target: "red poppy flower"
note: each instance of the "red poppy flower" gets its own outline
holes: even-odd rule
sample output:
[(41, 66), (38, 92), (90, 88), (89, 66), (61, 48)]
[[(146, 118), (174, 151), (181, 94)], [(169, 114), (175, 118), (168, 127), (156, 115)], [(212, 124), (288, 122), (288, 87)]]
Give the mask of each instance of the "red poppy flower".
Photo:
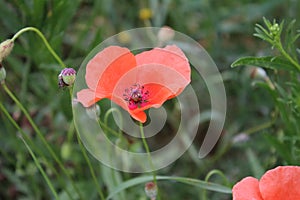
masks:
[(151, 50), (140, 53), (135, 56), (126, 48), (115, 46), (108, 47), (94, 56), (87, 65), (85, 78), (88, 88), (82, 90), (77, 93), (77, 100), (83, 104), (87, 108), (103, 98), (108, 98), (129, 112), (133, 118), (143, 123), (145, 122), (147, 117), (143, 111), (151, 107), (158, 108), (167, 100), (179, 95), (190, 82), (190, 66), (188, 60), (180, 48), (174, 45), (170, 45), (163, 48), (155, 48)]
[(252, 177), (247, 177), (243, 179), (234, 186), (232, 190), (233, 194), (233, 200), (300, 200), (300, 188), (299, 190), (300, 182), (300, 167), (296, 166), (281, 166), (274, 169), (268, 171), (261, 177), (260, 181)]

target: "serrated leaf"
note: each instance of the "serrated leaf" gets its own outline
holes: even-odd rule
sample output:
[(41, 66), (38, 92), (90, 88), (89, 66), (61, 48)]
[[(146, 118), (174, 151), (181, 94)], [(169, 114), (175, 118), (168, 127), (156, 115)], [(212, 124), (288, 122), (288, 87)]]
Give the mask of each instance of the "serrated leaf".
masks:
[(249, 65), (271, 69), (277, 69), (286, 70), (297, 71), (297, 69), (292, 66), (289, 62), (283, 59), (278, 57), (267, 56), (265, 57), (244, 57), (237, 60), (231, 64), (231, 67), (235, 67)]

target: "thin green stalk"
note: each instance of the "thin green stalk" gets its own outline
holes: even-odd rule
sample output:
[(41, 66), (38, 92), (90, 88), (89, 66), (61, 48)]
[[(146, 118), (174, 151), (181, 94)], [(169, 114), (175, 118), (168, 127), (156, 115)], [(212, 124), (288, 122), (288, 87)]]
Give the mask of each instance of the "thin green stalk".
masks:
[(55, 198), (56, 199), (58, 199), (58, 195), (55, 190), (51, 182), (43, 169), (37, 159), (33, 152), (27, 143), (21, 135), (20, 134), (20, 139), (22, 140), (26, 147), (32, 157), (34, 161), (36, 166), (37, 166), (41, 173), (47, 183)]
[(45, 180), (51, 191), (57, 200), (58, 198), (58, 196), (54, 188), (54, 187), (51, 182), (47, 175), (41, 166), (36, 158), (35, 154), (33, 152), (28, 144), (25, 140), (24, 138), (26, 138), (26, 140), (30, 141), (27, 135), (14, 120), (10, 115), (1, 102), (0, 103), (0, 108), (6, 116), (8, 119), (15, 127), (21, 134), (21, 136), (20, 137), (23, 142), (31, 155), (36, 165), (40, 171), (42, 175)]
[[(215, 169), (213, 170), (211, 170), (206, 176), (204, 181), (208, 183), (210, 178), (211, 177), (216, 174), (217, 175), (218, 175), (224, 180), (225, 184), (225, 185), (229, 185), (230, 184), (228, 180), (222, 171)], [(206, 191), (208, 190), (204, 189), (203, 188), (202, 199), (205, 200), (207, 199)]]
[(28, 27), (24, 28), (20, 30), (13, 36), (12, 41), (15, 41), (19, 36), (25, 32), (30, 31), (32, 31), (36, 33), (43, 41), (45, 45), (49, 51), (61, 66), (63, 68), (67, 67), (66, 66), (60, 58), (55, 52), (50, 45), (45, 37), (42, 32), (40, 32), (37, 28), (33, 27)]
[(284, 57), (285, 56), (300, 72), (300, 66), (298, 62), (296, 61), (287, 53), (286, 52), (283, 48), (281, 44), (280, 42), (277, 46), (277, 47)]
[[(37, 151), (40, 156), (47, 162), (47, 166), (49, 166), (51, 170), (55, 173), (56, 176), (60, 176), (59, 175), (57, 171), (53, 166), (48, 163), (46, 158), (45, 158), (43, 154), (36, 146), (28, 136), (15, 121), (11, 116), (7, 110), (6, 109), (0, 101), (0, 108), (9, 120), (22, 135), (22, 137), (26, 139), (27, 141), (27, 145), (29, 142), (32, 147), (33, 145), (34, 150)], [(73, 199), (70, 192), (67, 189), (66, 192), (69, 198), (72, 199)]]
[(150, 163), (152, 170), (153, 177), (153, 181), (158, 188), (157, 183), (156, 174), (152, 159), (150, 152), (149, 147), (146, 140), (144, 133), (143, 125), (140, 121), (140, 130), (143, 144), (147, 154), (149, 163)]
[(81, 200), (82, 199), (83, 199), (78, 189), (67, 170), (65, 168), (62, 163), (57, 156), (46, 140), (41, 132), (33, 120), (28, 112), (22, 104), (14, 95), (9, 89), (6, 85), (5, 82), (3, 82), (1, 83), (5, 91), (16, 104), (22, 111), (35, 131), (47, 149), (58, 164), (59, 166), (70, 180), (71, 180), (72, 185), (78, 194)]
[(89, 167), (90, 172), (95, 183), (97, 188), (98, 193), (101, 199), (101, 200), (105, 200), (104, 196), (102, 192), (101, 187), (98, 182), (93, 168), (89, 158), (88, 157), (88, 156), (80, 139), (78, 135), (79, 134), (76, 134), (79, 145), (85, 159)]
[(276, 119), (272, 119), (271, 121), (266, 122), (262, 124), (260, 124), (254, 127), (248, 129), (242, 132), (249, 135), (253, 133), (255, 133), (261, 130), (263, 130), (270, 127), (274, 124), (275, 120)]
[[(78, 134), (76, 134), (77, 140), (80, 147), (80, 149), (89, 167), (90, 172), (92, 176), (94, 182), (95, 182), (97, 189), (97, 191), (101, 199), (101, 200), (105, 200), (103, 193), (101, 189), (101, 187), (98, 182), (92, 165), (88, 156), (83, 145), (82, 144), (81, 139), (80, 139)], [(70, 140), (70, 136), (74, 131), (74, 120), (72, 120), (69, 130), (68, 135), (68, 140)], [(69, 89), (70, 97), (71, 101), (72, 99), (73, 88), (71, 86)]]
[(121, 112), (116, 108), (113, 108), (109, 109), (106, 113), (104, 117), (104, 124), (108, 125), (106, 124), (108, 124), (108, 119), (109, 115), (113, 113), (114, 112), (116, 112), (119, 116), (120, 122), (118, 123), (122, 124), (119, 126), (121, 127), (118, 132), (118, 138), (122, 139), (122, 132), (121, 128), (123, 127), (123, 122)]
[(98, 122), (100, 125), (101, 126), (102, 126), (108, 131), (114, 135), (118, 137), (119, 135), (120, 134), (108, 126), (103, 122), (99, 119)]

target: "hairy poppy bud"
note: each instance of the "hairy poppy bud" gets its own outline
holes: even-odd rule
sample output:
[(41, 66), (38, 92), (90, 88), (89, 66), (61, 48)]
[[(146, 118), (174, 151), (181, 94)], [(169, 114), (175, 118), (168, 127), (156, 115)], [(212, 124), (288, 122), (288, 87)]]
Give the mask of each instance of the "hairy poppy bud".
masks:
[(157, 188), (156, 184), (152, 182), (149, 182), (145, 184), (145, 192), (148, 197), (152, 200), (155, 200), (157, 195)]
[(6, 77), (6, 73), (5, 69), (0, 62), (0, 82), (3, 82), (4, 81)]
[(4, 58), (6, 58), (11, 52), (13, 48), (14, 44), (13, 40), (9, 39), (4, 41), (0, 44), (0, 62), (2, 62)]
[(64, 68), (58, 76), (59, 82), (60, 83), (58, 83), (60, 87), (70, 86), (74, 83), (76, 76), (76, 71), (72, 68), (65, 68), (65, 70)]

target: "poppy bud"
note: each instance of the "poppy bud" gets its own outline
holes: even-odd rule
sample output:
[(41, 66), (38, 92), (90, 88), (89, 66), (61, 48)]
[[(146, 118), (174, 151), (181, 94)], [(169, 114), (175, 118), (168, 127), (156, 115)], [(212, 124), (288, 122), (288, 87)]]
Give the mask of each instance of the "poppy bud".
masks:
[(0, 82), (3, 82), (5, 80), (6, 76), (6, 71), (4, 67), (3, 67), (1, 63), (0, 64)]
[(72, 147), (70, 143), (69, 142), (65, 142), (61, 147), (61, 156), (64, 160), (68, 160), (71, 156), (72, 152)]
[(74, 83), (76, 76), (76, 71), (72, 68), (65, 68), (65, 70), (64, 68), (58, 76), (59, 82), (60, 83), (58, 83), (60, 87), (70, 86)]
[(10, 54), (12, 50), (14, 45), (14, 41), (10, 39), (3, 41), (0, 45), (0, 62), (2, 62), (4, 58), (5, 58)]
[(157, 195), (157, 188), (156, 184), (152, 182), (149, 182), (145, 184), (145, 192), (148, 197), (152, 200), (155, 200)]
[(166, 42), (172, 40), (174, 37), (175, 33), (173, 29), (167, 26), (165, 26), (161, 28), (158, 32), (157, 36), (159, 41), (162, 42)]

